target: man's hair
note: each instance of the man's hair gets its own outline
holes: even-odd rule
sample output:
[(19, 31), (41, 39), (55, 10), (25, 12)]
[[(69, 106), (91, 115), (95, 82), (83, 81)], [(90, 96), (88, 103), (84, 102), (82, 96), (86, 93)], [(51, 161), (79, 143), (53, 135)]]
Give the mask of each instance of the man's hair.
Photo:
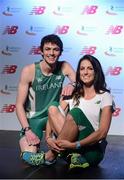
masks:
[(62, 53), (63, 49), (63, 43), (59, 37), (57, 35), (53, 34), (50, 34), (45, 36), (41, 39), (40, 48), (41, 52), (43, 52), (43, 47), (45, 43), (49, 43), (56, 44), (60, 49), (60, 55)]

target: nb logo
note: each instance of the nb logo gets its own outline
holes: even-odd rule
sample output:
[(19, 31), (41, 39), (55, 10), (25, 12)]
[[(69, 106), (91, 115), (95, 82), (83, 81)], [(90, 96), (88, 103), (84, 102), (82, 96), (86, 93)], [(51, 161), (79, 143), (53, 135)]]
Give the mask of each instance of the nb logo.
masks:
[(35, 46), (33, 46), (30, 51), (29, 54), (32, 55), (40, 55), (41, 53), (40, 48)]
[(14, 112), (16, 108), (15, 104), (8, 104), (10, 105), (6, 104), (5, 104), (2, 109), (1, 112), (2, 113), (10, 113)]
[(109, 74), (113, 76), (119, 75), (121, 73), (122, 67), (109, 67), (106, 73), (106, 75), (110, 75)]
[(41, 6), (37, 7), (35, 5), (29, 15), (34, 15), (32, 14), (37, 15), (39, 15), (44, 14), (46, 7), (45, 6)]
[(95, 46), (90, 46), (92, 47), (84, 47), (84, 48), (81, 52), (82, 56), (84, 54), (88, 54), (92, 55), (95, 54), (96, 48)]
[(106, 33), (107, 34), (120, 34), (122, 32), (123, 28), (123, 26), (121, 25), (113, 26), (111, 25), (108, 29)]
[(2, 74), (12, 74), (16, 72), (17, 66), (18, 65), (5, 65), (5, 67), (3, 69)]
[(69, 26), (57, 26), (57, 27), (55, 31), (56, 35), (57, 33), (60, 34), (67, 34), (69, 29)]
[(4, 31), (3, 34), (16, 34), (18, 29), (18, 26), (7, 26)]
[(92, 14), (95, 14), (97, 9), (98, 9), (98, 6), (85, 6), (85, 7), (82, 12), (81, 14), (90, 14), (88, 15)]

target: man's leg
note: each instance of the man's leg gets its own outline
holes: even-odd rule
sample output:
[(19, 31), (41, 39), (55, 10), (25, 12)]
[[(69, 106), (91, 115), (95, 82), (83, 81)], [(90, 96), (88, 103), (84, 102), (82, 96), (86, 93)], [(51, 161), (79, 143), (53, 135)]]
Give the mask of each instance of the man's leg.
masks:
[(25, 136), (24, 136), (20, 139), (19, 143), (21, 151), (22, 152), (26, 151), (33, 152), (37, 152), (37, 146), (29, 146), (28, 144)]
[[(45, 153), (43, 151), (39, 152), (40, 148), (40, 144), (36, 145), (29, 145), (26, 139), (26, 137), (23, 131), (23, 129), (20, 133), (20, 141), (19, 141), (21, 152), (21, 156), (22, 160), (30, 165), (34, 166), (38, 166), (44, 163), (44, 159)], [(45, 118), (43, 119), (33, 119), (29, 120), (29, 123), (32, 130), (39, 138), (41, 140), (43, 136), (43, 129), (46, 123), (47, 117), (45, 120)]]
[(26, 138), (24, 135), (20, 140), (19, 142), (21, 151), (21, 156), (22, 160), (30, 165), (34, 166), (38, 166), (44, 163), (44, 156), (45, 156), (44, 152), (38, 152), (39, 148), (39, 145), (35, 146), (31, 145), (32, 146), (29, 146), (26, 140)]

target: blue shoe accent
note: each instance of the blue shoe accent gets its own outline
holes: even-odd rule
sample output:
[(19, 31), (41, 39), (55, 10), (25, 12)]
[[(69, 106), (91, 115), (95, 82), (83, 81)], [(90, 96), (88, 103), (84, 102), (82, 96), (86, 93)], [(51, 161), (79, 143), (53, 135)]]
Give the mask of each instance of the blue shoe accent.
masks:
[(44, 152), (37, 153), (29, 152), (23, 152), (22, 155), (22, 159), (29, 164), (33, 166), (38, 166), (44, 164), (45, 154)]

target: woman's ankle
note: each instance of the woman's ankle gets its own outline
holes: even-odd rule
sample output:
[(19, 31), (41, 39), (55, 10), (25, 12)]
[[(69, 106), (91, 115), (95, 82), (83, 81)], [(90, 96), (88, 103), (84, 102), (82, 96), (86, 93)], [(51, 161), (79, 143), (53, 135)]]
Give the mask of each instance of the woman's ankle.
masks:
[(56, 153), (55, 153), (51, 150), (50, 150), (46, 152), (45, 155), (45, 160), (47, 160), (51, 161), (56, 158)]

